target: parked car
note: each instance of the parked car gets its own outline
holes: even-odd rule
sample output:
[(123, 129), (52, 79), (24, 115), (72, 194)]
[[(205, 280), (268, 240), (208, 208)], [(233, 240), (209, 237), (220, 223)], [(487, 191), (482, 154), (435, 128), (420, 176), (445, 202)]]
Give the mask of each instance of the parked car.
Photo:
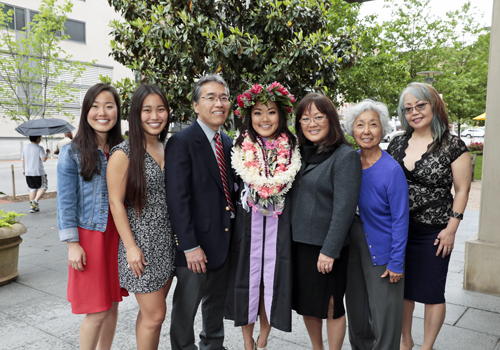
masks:
[(461, 134), (462, 137), (466, 137), (470, 138), (475, 137), (484, 137), (484, 130), (480, 129), (465, 129)]
[(404, 134), (406, 132), (403, 130), (396, 130), (391, 133), (386, 135), (382, 141), (385, 142), (390, 142), (394, 137), (399, 136)]

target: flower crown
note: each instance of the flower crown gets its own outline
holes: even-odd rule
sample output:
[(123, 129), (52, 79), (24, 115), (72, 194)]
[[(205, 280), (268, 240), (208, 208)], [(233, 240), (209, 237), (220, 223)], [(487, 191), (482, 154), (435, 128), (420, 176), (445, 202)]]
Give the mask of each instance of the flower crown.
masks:
[(279, 83), (275, 81), (266, 88), (265, 89), (262, 85), (256, 84), (242, 94), (237, 97), (238, 108), (233, 113), (243, 119), (249, 113), (254, 105), (259, 101), (267, 106), (267, 101), (271, 101), (276, 102), (279, 108), (281, 108), (287, 118), (291, 120), (294, 107), (293, 105), (296, 101), (294, 95), (290, 94), (288, 90)]

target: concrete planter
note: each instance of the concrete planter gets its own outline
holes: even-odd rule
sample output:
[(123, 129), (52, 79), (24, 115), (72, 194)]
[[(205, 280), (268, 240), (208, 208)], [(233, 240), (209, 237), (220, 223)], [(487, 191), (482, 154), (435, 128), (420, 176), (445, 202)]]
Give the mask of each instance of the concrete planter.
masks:
[(16, 278), (19, 274), (18, 267), (19, 245), (23, 240), (19, 237), (27, 231), (26, 227), (20, 223), (15, 223), (12, 228), (6, 227), (0, 227), (0, 286), (7, 284)]

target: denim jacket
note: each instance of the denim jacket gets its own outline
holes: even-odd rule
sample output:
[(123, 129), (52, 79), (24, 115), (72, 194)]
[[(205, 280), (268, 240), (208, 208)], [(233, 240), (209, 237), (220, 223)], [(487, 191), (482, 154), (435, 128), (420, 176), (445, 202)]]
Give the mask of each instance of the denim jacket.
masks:
[(104, 153), (101, 149), (98, 150), (101, 163), (100, 175), (96, 173), (90, 181), (84, 181), (80, 174), (81, 168), (81, 160), (80, 151), (71, 143), (62, 147), (59, 155), (57, 169), (57, 217), (60, 241), (73, 242), (79, 241), (78, 227), (85, 229), (104, 232), (106, 230), (109, 208), (108, 192), (106, 180), (107, 159)]

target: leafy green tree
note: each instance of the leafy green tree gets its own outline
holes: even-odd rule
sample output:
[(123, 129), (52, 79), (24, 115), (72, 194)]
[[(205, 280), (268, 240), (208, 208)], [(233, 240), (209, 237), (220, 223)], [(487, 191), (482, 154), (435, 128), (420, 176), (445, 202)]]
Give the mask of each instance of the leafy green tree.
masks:
[(439, 67), (443, 74), (436, 80), (435, 87), (442, 93), (447, 106), (447, 110), (452, 120), (471, 119), (485, 112), (486, 104), (486, 92), (488, 71), (490, 32), (482, 27), (477, 19), (479, 15), (469, 1), (459, 10), (447, 13), (450, 27), (456, 29), (451, 34), (447, 46), (443, 48)]
[(443, 94), (452, 120), (461, 117), (475, 116), (483, 112), (475, 114), (485, 104), (488, 57), (488, 38), (478, 37), (482, 30), (479, 25), (479, 16), (469, 1), (459, 10), (448, 13), (445, 19), (438, 18), (431, 13), (429, 0), (386, 0), (386, 7), (392, 8), (392, 19), (380, 25), (376, 23), (376, 16), (367, 17), (358, 28), (357, 61), (353, 67), (342, 72), (340, 76), (340, 91), (344, 91), (343, 98), (345, 102), (355, 102), (368, 97), (381, 101), (387, 104), (392, 115), (396, 115), (400, 91), (409, 83), (415, 81), (424, 81), (425, 77), (416, 75), (421, 71), (442, 71), (444, 75), (436, 76), (434, 86)]
[(206, 73), (220, 73), (229, 84), (234, 102), (237, 94), (248, 88), (248, 84), (257, 83), (267, 84), (276, 81), (281, 82), (299, 99), (311, 91), (322, 91), (333, 96), (337, 94), (339, 73), (353, 64), (356, 59), (354, 53), (355, 47), (351, 29), (360, 5), (350, 5), (341, 0), (253, 0), (249, 1), (175, 0), (167, 2), (158, 0), (107, 0), (125, 18), (126, 22), (112, 21), (112, 55), (115, 60), (139, 73), (147, 82), (159, 84), (165, 91), (174, 111), (176, 120), (192, 119), (190, 96), (195, 79)]
[(45, 118), (62, 111), (65, 105), (77, 100), (72, 94), (78, 90), (71, 86), (86, 69), (86, 65), (82, 63), (69, 61), (71, 56), (62, 57), (66, 54), (59, 45), (60, 41), (68, 39), (69, 35), (60, 35), (63, 31), (67, 13), (71, 12), (72, 4), (69, 0), (62, 5), (56, 5), (56, 0), (42, 0), (39, 12), (28, 25), (20, 31), (10, 29), (14, 14), (12, 10), (4, 11), (4, 5), (0, 3), (0, 47), (2, 51), (0, 55), (0, 106), (7, 117), (17, 121), (26, 121), (38, 117)]

